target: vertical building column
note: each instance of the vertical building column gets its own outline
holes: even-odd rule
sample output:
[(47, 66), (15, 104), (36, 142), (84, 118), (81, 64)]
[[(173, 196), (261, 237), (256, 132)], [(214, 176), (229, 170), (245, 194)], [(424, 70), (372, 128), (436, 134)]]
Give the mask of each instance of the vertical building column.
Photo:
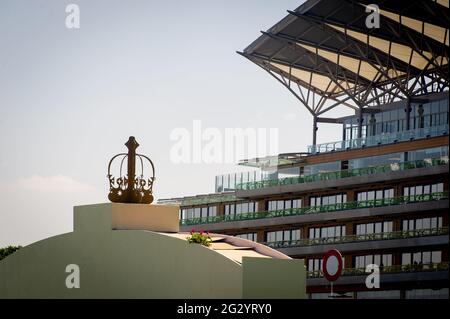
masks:
[(347, 190), (346, 193), (347, 198), (347, 202), (352, 202), (356, 201), (356, 197), (355, 192), (354, 190)]
[(346, 234), (345, 234), (346, 236), (353, 235), (353, 222), (346, 222), (345, 224), (346, 230)]
[(225, 210), (225, 203), (219, 203), (217, 207), (217, 215), (219, 216), (223, 216), (225, 213), (224, 214)]
[(318, 128), (317, 123), (317, 117), (315, 114), (313, 117), (313, 128), (312, 145), (315, 146), (316, 146), (317, 142), (317, 132)]
[(401, 231), (402, 225), (401, 219), (394, 219), (393, 222), (393, 229), (394, 233), (396, 231)]
[(309, 226), (305, 225), (306, 226), (301, 227), (301, 238), (304, 239), (308, 239), (309, 237), (309, 230), (308, 232)]
[(358, 136), (356, 137), (361, 138), (362, 138), (362, 133), (363, 111), (362, 107), (360, 105), (358, 113)]
[(257, 233), (257, 242), (265, 242), (265, 234), (264, 230), (258, 230)]
[(402, 263), (402, 253), (400, 252), (393, 252), (393, 257), (392, 259), (393, 265), (401, 265)]
[(260, 200), (258, 201), (257, 202), (257, 206), (256, 210), (257, 212), (261, 212), (266, 211), (265, 202), (265, 200)]
[(405, 114), (406, 126), (406, 130), (410, 130), (410, 121), (411, 105), (410, 107), (411, 100), (409, 96), (405, 101)]

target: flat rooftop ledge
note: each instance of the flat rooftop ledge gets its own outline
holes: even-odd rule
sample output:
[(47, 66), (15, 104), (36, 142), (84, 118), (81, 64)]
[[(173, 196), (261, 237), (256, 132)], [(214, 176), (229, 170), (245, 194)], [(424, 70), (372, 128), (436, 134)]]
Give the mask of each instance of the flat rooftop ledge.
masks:
[(113, 229), (120, 230), (146, 230), (158, 232), (173, 232), (175, 233), (179, 231), (179, 206), (173, 205), (159, 205), (137, 204), (111, 203), (98, 204), (78, 206), (74, 206), (74, 231), (90, 231), (109, 230)]

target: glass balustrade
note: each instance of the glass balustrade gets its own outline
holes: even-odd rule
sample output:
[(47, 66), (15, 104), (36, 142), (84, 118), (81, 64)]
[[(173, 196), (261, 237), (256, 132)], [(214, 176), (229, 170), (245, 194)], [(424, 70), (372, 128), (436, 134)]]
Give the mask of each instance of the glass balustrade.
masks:
[(449, 133), (449, 127), (447, 123), (446, 125), (442, 125), (399, 132), (393, 133), (389, 133), (348, 140), (331, 142), (308, 146), (308, 152), (312, 154), (323, 153), (334, 151), (339, 151), (351, 149), (356, 149), (371, 146), (390, 144), (398, 142), (407, 141), (418, 139), (441, 136)]
[(394, 163), (383, 165), (337, 171), (333, 172), (319, 173), (311, 175), (294, 177), (290, 177), (279, 179), (270, 179), (253, 182), (241, 183), (236, 185), (237, 190), (250, 190), (285, 185), (297, 184), (329, 180), (334, 180), (344, 178), (362, 176), (374, 174), (406, 170), (418, 168), (430, 167), (448, 164), (448, 157), (443, 157), (441, 158), (429, 159)]

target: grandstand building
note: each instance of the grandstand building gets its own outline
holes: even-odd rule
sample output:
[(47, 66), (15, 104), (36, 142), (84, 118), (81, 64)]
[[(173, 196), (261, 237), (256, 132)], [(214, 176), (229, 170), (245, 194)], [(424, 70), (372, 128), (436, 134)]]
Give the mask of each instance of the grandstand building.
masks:
[[(328, 249), (337, 248), (345, 258), (342, 275), (334, 284), (334, 291), (344, 298), (448, 298), (449, 278), (448, 266), (449, 166), (448, 158), (449, 144), (449, 1), (308, 0), (260, 36), (239, 54), (263, 69), (287, 89), (311, 115), (312, 144), (300, 152), (243, 160), (238, 164), (251, 167), (249, 172), (216, 176), (215, 192), (210, 194), (160, 200), (160, 202), (179, 204), (181, 230), (188, 231), (193, 228), (236, 236), (265, 244), (295, 258), (305, 259), (308, 274), (307, 288), (310, 298), (329, 298), (330, 284), (322, 275), (322, 257)], [(342, 140), (317, 145), (318, 123), (342, 126)], [(365, 266), (374, 263), (380, 266), (380, 289), (368, 289), (365, 284)], [(380, 28), (369, 28), (366, 23), (371, 3), (378, 6)], [(338, 108), (349, 109), (352, 115), (340, 117), (332, 116)]]

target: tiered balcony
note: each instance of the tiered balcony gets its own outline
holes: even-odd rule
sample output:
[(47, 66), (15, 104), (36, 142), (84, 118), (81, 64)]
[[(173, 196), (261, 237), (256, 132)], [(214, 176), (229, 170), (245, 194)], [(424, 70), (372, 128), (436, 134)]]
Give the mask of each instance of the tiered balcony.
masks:
[[(449, 262), (442, 262), (440, 263), (417, 264), (411, 265), (396, 265), (380, 267), (379, 271), (383, 274), (395, 273), (405, 273), (426, 272), (430, 272), (447, 271), (448, 273), (449, 267)], [(365, 268), (344, 268), (342, 272), (342, 276), (366, 276), (369, 274), (365, 272)], [(307, 278), (322, 278), (324, 273), (320, 270), (316, 271), (307, 271)]]
[(314, 175), (290, 177), (279, 179), (270, 179), (259, 181), (236, 184), (237, 190), (251, 190), (282, 186), (300, 184), (305, 184), (315, 182), (335, 180), (342, 180), (348, 178), (355, 177), (368, 176), (376, 174), (389, 173), (401, 171), (405, 171), (414, 169), (435, 167), (448, 165), (448, 158), (440, 158), (436, 159), (432, 159), (402, 162), (377, 166), (345, 170), (323, 173), (314, 174)]
[(268, 211), (245, 213), (233, 215), (221, 215), (198, 218), (184, 219), (180, 220), (180, 225), (185, 226), (200, 225), (240, 221), (246, 221), (295, 216), (311, 215), (325, 213), (339, 212), (370, 208), (387, 207), (404, 206), (410, 204), (425, 202), (432, 202), (444, 200), (448, 201), (448, 192), (439, 192), (429, 194), (405, 196), (385, 199), (352, 202), (331, 204), (332, 205), (315, 206)]
[(400, 142), (447, 135), (449, 132), (449, 127), (447, 123), (446, 125), (435, 126), (431, 127), (392, 133), (370, 136), (362, 138), (320, 144), (308, 146), (308, 152), (312, 154), (323, 153), (335, 151), (340, 151), (352, 149), (358, 149), (366, 147), (390, 144)]
[(268, 242), (262, 243), (272, 248), (278, 249), (283, 248), (298, 247), (319, 245), (337, 244), (359, 242), (374, 241), (398, 239), (417, 238), (429, 236), (433, 236), (448, 235), (448, 227), (443, 227), (439, 228), (435, 228), (415, 230), (390, 232), (366, 234), (362, 235), (350, 235), (335, 237), (291, 240), (287, 241)]

